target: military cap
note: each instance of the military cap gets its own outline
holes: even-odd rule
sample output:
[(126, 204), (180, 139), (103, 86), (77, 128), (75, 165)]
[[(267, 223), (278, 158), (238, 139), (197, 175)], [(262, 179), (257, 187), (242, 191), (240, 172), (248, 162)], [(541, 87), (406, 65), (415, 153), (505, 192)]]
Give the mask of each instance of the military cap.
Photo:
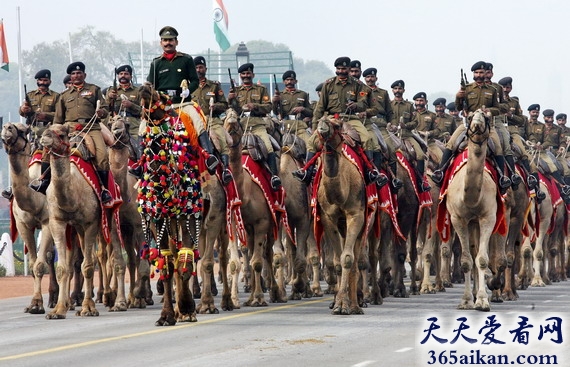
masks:
[(165, 26), (159, 31), (159, 35), (161, 39), (172, 39), (177, 38), (178, 34), (178, 33), (176, 29), (170, 26)]
[(334, 65), (335, 67), (342, 66), (348, 67), (351, 63), (351, 61), (349, 57), (340, 57), (335, 60)]
[(547, 117), (551, 117), (554, 116), (554, 110), (550, 109), (545, 109), (543, 112), (543, 116)]
[(132, 67), (129, 65), (123, 65), (115, 69), (116, 74), (120, 74), (118, 73), (123, 72), (125, 71), (130, 73), (128, 74), (132, 74)]
[(556, 115), (556, 120), (562, 119), (565, 120), (567, 119), (567, 114), (563, 113), (560, 113)]
[(485, 70), (491, 70), (492, 72), (493, 68), (493, 64), (491, 63), (486, 63), (485, 66)]
[(204, 57), (202, 56), (195, 56), (193, 60), (195, 65), (206, 65), (206, 61)]
[(391, 85), (391, 88), (401, 87), (404, 88), (405, 86), (405, 82), (402, 80), (398, 80), (394, 81)]
[(369, 75), (377, 76), (377, 69), (375, 68), (369, 68), (365, 70), (364, 70), (362, 74), (365, 77)]
[(288, 78), (296, 79), (296, 75), (295, 71), (291, 70), (287, 70), (282, 76), (282, 80), (286, 80)]
[(446, 99), (444, 98), (437, 98), (433, 103), (434, 107), (435, 106), (441, 105), (446, 106)]
[(358, 60), (352, 60), (350, 63), (349, 67), (352, 68), (361, 68), (361, 62)]
[(85, 64), (82, 62), (76, 62), (69, 64), (69, 66), (67, 68), (67, 74), (71, 74), (74, 71), (79, 70), (83, 72), (85, 72)]
[(503, 86), (510, 85), (512, 84), (512, 78), (510, 77), (504, 77), (498, 81), (498, 85), (499, 84)]
[(69, 74), (65, 76), (63, 80), (63, 84), (65, 85), (70, 82), (71, 82), (71, 77)]
[(317, 85), (315, 89), (315, 91), (319, 92), (321, 91), (323, 87), (323, 83), (321, 83)]
[(474, 70), (482, 69), (486, 70), (486, 65), (487, 63), (483, 61), (478, 61), (471, 67), (471, 71), (476, 71)]
[(47, 69), (44, 69), (37, 72), (34, 78), (37, 79), (44, 78), (51, 79), (51, 71)]
[(455, 102), (451, 102), (446, 106), (449, 111), (456, 111), (456, 107)]
[(254, 65), (251, 63), (246, 63), (242, 65), (238, 68), (238, 73), (241, 73), (247, 71), (253, 72), (254, 68)]
[(529, 111), (534, 110), (540, 111), (540, 105), (538, 104), (531, 104), (528, 108), (527, 110)]
[(427, 96), (425, 92), (419, 92), (414, 95), (413, 100), (419, 99), (420, 98), (427, 99)]

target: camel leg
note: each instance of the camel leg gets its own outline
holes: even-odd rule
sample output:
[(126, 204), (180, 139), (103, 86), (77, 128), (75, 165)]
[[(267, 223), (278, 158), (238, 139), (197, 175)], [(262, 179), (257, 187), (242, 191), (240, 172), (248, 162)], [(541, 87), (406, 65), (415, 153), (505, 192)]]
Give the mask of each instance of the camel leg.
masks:
[(200, 234), (199, 243), (199, 250), (201, 259), (200, 262), (200, 271), (202, 282), (202, 290), (200, 296), (200, 301), (196, 311), (202, 314), (206, 313), (211, 314), (218, 314), (219, 310), (215, 306), (214, 298), (212, 292), (212, 284), (214, 268), (214, 246), (215, 238), (210, 234), (207, 228), (203, 228)]
[(278, 237), (273, 245), (271, 244), (267, 244), (268, 247), (273, 246), (272, 251), (272, 267), (274, 270), (274, 275), (276, 279), (276, 290), (271, 289), (270, 298), (270, 302), (278, 302), (282, 303), (287, 301), (286, 290), (286, 281), (287, 257), (281, 240), (282, 236), (282, 229), (281, 227), (278, 233)]
[(31, 302), (24, 310), (25, 313), (36, 314), (44, 314), (45, 312), (41, 287), (41, 282), (44, 274), (49, 272), (45, 256), (45, 252), (47, 249), (44, 243), (49, 242), (44, 240), (45, 237), (49, 236), (49, 229), (47, 235), (47, 236), (42, 235), (42, 244), (40, 247), (40, 251), (43, 255), (40, 254), (40, 259), (38, 256), (34, 234), (34, 230), (31, 228), (25, 228), (18, 220), (17, 225), (18, 230), (23, 241), (28, 250), (29, 267), (34, 277), (33, 280), (33, 287), (34, 289)]
[(544, 256), (543, 247), (542, 247), (544, 239), (544, 234), (540, 233), (539, 237), (537, 239), (533, 253), (533, 269), (534, 275), (531, 282), (531, 286), (536, 287), (544, 287), (545, 285), (543, 280), (542, 275), (544, 271), (543, 266)]
[(261, 284), (262, 281), (261, 276), (263, 269), (263, 250), (266, 240), (266, 236), (255, 233), (250, 233), (248, 230), (248, 251), (251, 255), (250, 264), (249, 263), (252, 273), (252, 283), (251, 285), (252, 289), (248, 300), (245, 304), (246, 306), (259, 307), (263, 307), (267, 306)]
[(311, 290), (314, 297), (323, 297), (323, 292), (320, 285), (321, 269), (321, 264), (320, 257), (312, 231), (311, 232), (307, 239), (308, 253), (308, 261), (311, 265), (312, 271), (312, 275)]
[(423, 278), (421, 284), (420, 293), (425, 294), (433, 294), (436, 292), (434, 287), (430, 279), (430, 269), (435, 259), (434, 242), (434, 236), (432, 235), (428, 240), (427, 238), (423, 247), (421, 257), (423, 264)]
[(65, 234), (66, 223), (54, 220), (50, 220), (50, 230), (52, 234), (57, 251), (59, 260), (56, 269), (56, 275), (59, 285), (58, 301), (55, 307), (46, 315), (46, 319), (65, 319), (70, 305), (69, 290), (70, 271), (72, 255), (67, 249)]
[[(227, 233), (221, 235), (218, 241), (219, 267), (221, 275), (222, 291), (222, 295), (221, 306), (222, 310), (228, 311), (232, 311), (234, 308), (233, 302), (231, 298), (231, 291), (229, 278), (228, 274), (229, 262), (229, 239)], [(239, 257), (237, 260), (239, 261)]]
[(379, 238), (374, 237), (373, 232), (369, 236), (369, 249), (370, 275), (371, 288), (370, 295), (370, 303), (376, 305), (380, 305), (384, 303), (382, 298), (378, 280), (378, 273), (379, 253), (378, 249), (379, 245)]
[(99, 316), (99, 312), (95, 309), (95, 303), (92, 296), (92, 290), (94, 286), (94, 247), (98, 237), (99, 225), (93, 225), (85, 230), (83, 236), (80, 235), (80, 244), (83, 251), (84, 257), (82, 265), (82, 272), (84, 280), (84, 297), (81, 310), (76, 312), (76, 316)]
[(441, 242), (440, 246), (441, 258), (440, 263), (441, 261), (441, 273), (440, 273), (442, 281), (444, 287), (449, 288), (453, 287), (451, 280), (451, 261), (452, 257), (451, 246), (452, 243), (448, 241), (449, 242)]
[(473, 259), (470, 251), (469, 236), (466, 224), (461, 227), (455, 224), (460, 222), (458, 221), (454, 221), (452, 216), (452, 222), (454, 226), (462, 248), (461, 267), (463, 271), (465, 279), (465, 283), (464, 292), (460, 304), (458, 305), (458, 309), (468, 310), (474, 308), (474, 305), (472, 291), (472, 281), (471, 274), (473, 266)]
[(490, 310), (489, 298), (485, 287), (487, 282), (485, 277), (489, 267), (489, 246), (491, 234), (494, 225), (495, 219), (493, 216), (492, 221), (480, 221), (479, 228), (479, 246), (476, 258), (475, 259), (475, 265), (478, 271), (477, 274), (478, 279), (476, 301), (474, 306), (475, 310), (486, 311)]
[[(241, 260), (239, 255), (237, 234), (233, 239), (230, 239), (228, 244), (229, 258), (229, 263), (228, 267), (231, 280), (231, 284), (230, 291), (231, 295), (229, 300), (226, 300), (226, 304), (224, 304), (224, 298), (222, 301), (222, 309), (224, 310), (237, 309), (241, 308), (239, 297), (239, 290), (238, 288), (239, 276), (242, 266)], [(221, 251), (220, 254), (221, 257)]]
[(114, 300), (114, 303), (110, 309), (110, 311), (126, 311), (128, 307), (125, 291), (125, 281), (126, 263), (122, 253), (122, 247), (118, 237), (116, 225), (113, 220), (111, 245), (113, 248), (113, 254), (112, 271), (117, 282), (116, 292), (116, 296)]

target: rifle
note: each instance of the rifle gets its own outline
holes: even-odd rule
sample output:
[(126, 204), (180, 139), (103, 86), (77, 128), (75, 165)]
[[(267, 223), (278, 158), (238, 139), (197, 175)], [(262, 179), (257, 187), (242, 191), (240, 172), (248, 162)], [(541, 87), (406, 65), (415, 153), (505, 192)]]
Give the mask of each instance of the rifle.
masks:
[[(460, 82), (461, 86), (461, 90), (464, 91), (466, 90), (467, 81), (467, 77), (462, 68), (461, 67), (460, 74), (461, 80)], [(463, 112), (465, 117), (467, 117), (468, 107), (466, 95), (463, 99)]]
[[(277, 109), (279, 121), (283, 119), (283, 108), (281, 100), (280, 100), (277, 105)], [(274, 75), (273, 73), (273, 80), (275, 87), (275, 93), (278, 95), (280, 95), (280, 93), (277, 82), (275, 73)]]
[(230, 68), (228, 68), (228, 72), (230, 83), (231, 88), (230, 91), (231, 92), (233, 91), (235, 94), (236, 88), (235, 83), (232, 77)]
[[(31, 101), (28, 95), (27, 88), (26, 84), (24, 84), (25, 100), (25, 101), (29, 106), (31, 109), (32, 105)], [(32, 117), (34, 113), (32, 112), (34, 111), (29, 111), (31, 112), (26, 115), (26, 124), (30, 126), (32, 125), (33, 121)]]
[[(110, 116), (114, 116), (116, 115), (115, 110), (115, 103), (116, 99), (110, 99), (109, 102), (109, 109), (112, 115)], [(117, 76), (116, 78), (117, 73), (117, 69), (115, 67), (114, 70), (113, 82), (112, 91), (113, 89), (116, 93), (117, 91)]]

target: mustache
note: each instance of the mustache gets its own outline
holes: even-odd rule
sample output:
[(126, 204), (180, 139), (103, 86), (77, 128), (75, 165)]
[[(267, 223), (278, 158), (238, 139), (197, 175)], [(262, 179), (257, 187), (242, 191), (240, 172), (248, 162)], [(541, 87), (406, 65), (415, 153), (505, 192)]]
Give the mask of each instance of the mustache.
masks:
[(128, 79), (124, 77), (123, 77), (119, 79), (119, 82), (123, 84), (125, 84), (129, 82), (129, 79)]

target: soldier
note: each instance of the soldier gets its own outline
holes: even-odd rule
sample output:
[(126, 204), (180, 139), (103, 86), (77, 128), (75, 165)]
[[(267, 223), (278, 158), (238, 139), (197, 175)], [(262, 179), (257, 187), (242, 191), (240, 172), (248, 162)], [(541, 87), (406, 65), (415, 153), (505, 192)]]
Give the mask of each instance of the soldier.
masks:
[[(31, 140), (34, 141), (39, 138), (48, 125), (53, 122), (55, 111), (55, 107), (60, 97), (60, 94), (50, 89), (51, 81), (51, 70), (44, 69), (37, 72), (35, 76), (36, 82), (38, 89), (28, 92), (26, 96), (26, 99), (19, 109), (19, 115), (26, 118), (26, 124), (31, 125), (32, 135)], [(9, 200), (13, 199), (12, 187), (10, 186), (2, 191), (2, 196)]]
[(228, 109), (228, 104), (219, 82), (206, 79), (206, 74), (207, 70), (206, 61), (203, 56), (198, 56), (193, 59), (196, 66), (196, 71), (199, 78), (199, 86), (192, 94), (192, 99), (199, 104), (205, 115), (208, 116), (208, 127), (210, 134), (214, 136), (219, 143), (219, 152), (223, 167), (222, 176), (223, 185), (227, 185), (233, 178), (229, 169), (229, 150), (226, 138), (226, 133), (220, 115), (224, 113)]
[(71, 81), (71, 77), (68, 73), (64, 78), (63, 81), (64, 87), (65, 87), (63, 91), (64, 91), (69, 88), (73, 85)]
[[(160, 44), (163, 50), (163, 54), (152, 61), (147, 79), (153, 85), (156, 90), (168, 94), (172, 99), (173, 107), (183, 111), (193, 109), (189, 96), (199, 87), (199, 81), (195, 65), (193, 59), (190, 55), (177, 51), (178, 39), (178, 33), (176, 29), (170, 26), (165, 26), (159, 32), (160, 39)], [(206, 166), (211, 173), (215, 171), (215, 168), (219, 162), (217, 158), (213, 155), (213, 146), (205, 127), (201, 120), (197, 119), (193, 119), (193, 124), (197, 134), (200, 146), (209, 154), (206, 160)], [(188, 85), (186, 89), (182, 87), (183, 81), (187, 81)]]
[(282, 92), (278, 92), (276, 87), (272, 101), (273, 107), (273, 113), (278, 116), (283, 120), (286, 120), (286, 129), (292, 132), (308, 144), (311, 135), (307, 132), (308, 127), (307, 123), (312, 118), (313, 114), (309, 99), (309, 94), (303, 90), (296, 89), (297, 80), (295, 71), (289, 70), (282, 75), (282, 78), (285, 88)]
[[(319, 101), (313, 113), (312, 129), (313, 133), (307, 148), (307, 161), (309, 161), (316, 153), (318, 135), (316, 131), (318, 122), (327, 112), (330, 115), (338, 114), (345, 122), (353, 127), (359, 135), (366, 155), (363, 159), (367, 158), (371, 163), (373, 160), (373, 154), (372, 150), (373, 146), (372, 138), (360, 120), (365, 114), (368, 107), (369, 93), (367, 87), (357, 79), (349, 75), (349, 66), (351, 62), (350, 58), (346, 57), (340, 57), (335, 60), (334, 64), (337, 76), (329, 79), (324, 82)], [(314, 167), (311, 165), (306, 169), (302, 169), (292, 172), (295, 177), (305, 182), (310, 182), (313, 175)], [(375, 168), (371, 168), (364, 176), (367, 183), (376, 182), (380, 177), (380, 173)], [(362, 113), (361, 117), (356, 115)]]
[(446, 143), (455, 130), (457, 126), (457, 121), (456, 116), (449, 114), (445, 112), (446, 106), (446, 98), (437, 98), (433, 103), (435, 110), (435, 127), (439, 130), (439, 134), (433, 137), (434, 139)]
[(556, 119), (557, 123), (561, 130), (561, 137), (559, 151), (557, 157), (559, 161), (562, 165), (564, 169), (564, 181), (566, 185), (570, 185), (570, 167), (568, 163), (568, 159), (570, 154), (568, 147), (570, 143), (570, 127), (566, 126), (567, 119), (567, 115), (564, 113), (560, 113), (556, 115)]
[(456, 107), (455, 102), (450, 102), (446, 107), (448, 111), (449, 115), (451, 115), (454, 119), (454, 120), (456, 127), (462, 121), (462, 117), (460, 115), (460, 111)]
[(257, 85), (253, 83), (254, 73), (254, 65), (251, 63), (247, 63), (240, 66), (238, 69), (242, 83), (235, 91), (231, 90), (228, 96), (228, 101), (231, 107), (239, 114), (244, 114), (245, 124), (247, 130), (260, 137), (266, 146), (268, 154), (267, 161), (271, 174), (271, 185), (273, 190), (278, 190), (281, 185), (281, 180), (278, 175), (277, 158), (267, 132), (267, 125), (264, 118), (272, 111), (272, 105), (265, 86), (261, 85)]
[(540, 123), (537, 119), (533, 120), (530, 124), (529, 131), (530, 129), (529, 140), (536, 145), (535, 146), (539, 153), (539, 158), (543, 160), (547, 165), (551, 175), (561, 187), (561, 191), (563, 198), (567, 204), (570, 200), (570, 187), (566, 185), (560, 171), (558, 169), (553, 151), (557, 151), (561, 144), (561, 128), (553, 123), (554, 121), (554, 111), (550, 109), (543, 110), (544, 124)]
[[(63, 92), (57, 104), (53, 124), (65, 124), (69, 126), (71, 131), (82, 130), (93, 139), (95, 150), (94, 165), (102, 188), (101, 201), (104, 206), (109, 205), (113, 200), (106, 186), (108, 182), (108, 174), (110, 167), (106, 145), (101, 134), (100, 121), (107, 117), (108, 113), (106, 103), (99, 86), (85, 82), (85, 64), (81, 62), (74, 62), (67, 67), (67, 73), (71, 75), (72, 87)], [(51, 178), (51, 173), (49, 169), (49, 157), (46, 153), (42, 159), (42, 179), (29, 185), (32, 189), (45, 194)], [(99, 101), (99, 109), (96, 108)]]
[[(461, 88), (456, 95), (455, 106), (464, 106), (464, 113), (474, 112), (479, 109), (494, 116), (499, 115), (499, 101), (497, 89), (485, 83), (486, 63), (482, 61), (474, 63), (471, 69), (473, 76), (474, 82), (467, 85)], [(435, 183), (439, 185), (441, 184), (445, 175), (445, 170), (450, 162), (456, 145), (456, 141), (466, 129), (465, 124), (461, 124), (455, 131), (447, 143), (443, 153), (441, 162), (437, 170), (433, 173), (432, 178)], [(503, 153), (500, 141), (495, 129), (491, 125), (489, 138), (493, 140), (495, 148), (495, 158), (498, 168), (498, 172), (500, 176), (499, 182), (499, 186), (503, 192), (510, 187), (511, 183), (510, 179), (503, 175), (505, 164)]]

